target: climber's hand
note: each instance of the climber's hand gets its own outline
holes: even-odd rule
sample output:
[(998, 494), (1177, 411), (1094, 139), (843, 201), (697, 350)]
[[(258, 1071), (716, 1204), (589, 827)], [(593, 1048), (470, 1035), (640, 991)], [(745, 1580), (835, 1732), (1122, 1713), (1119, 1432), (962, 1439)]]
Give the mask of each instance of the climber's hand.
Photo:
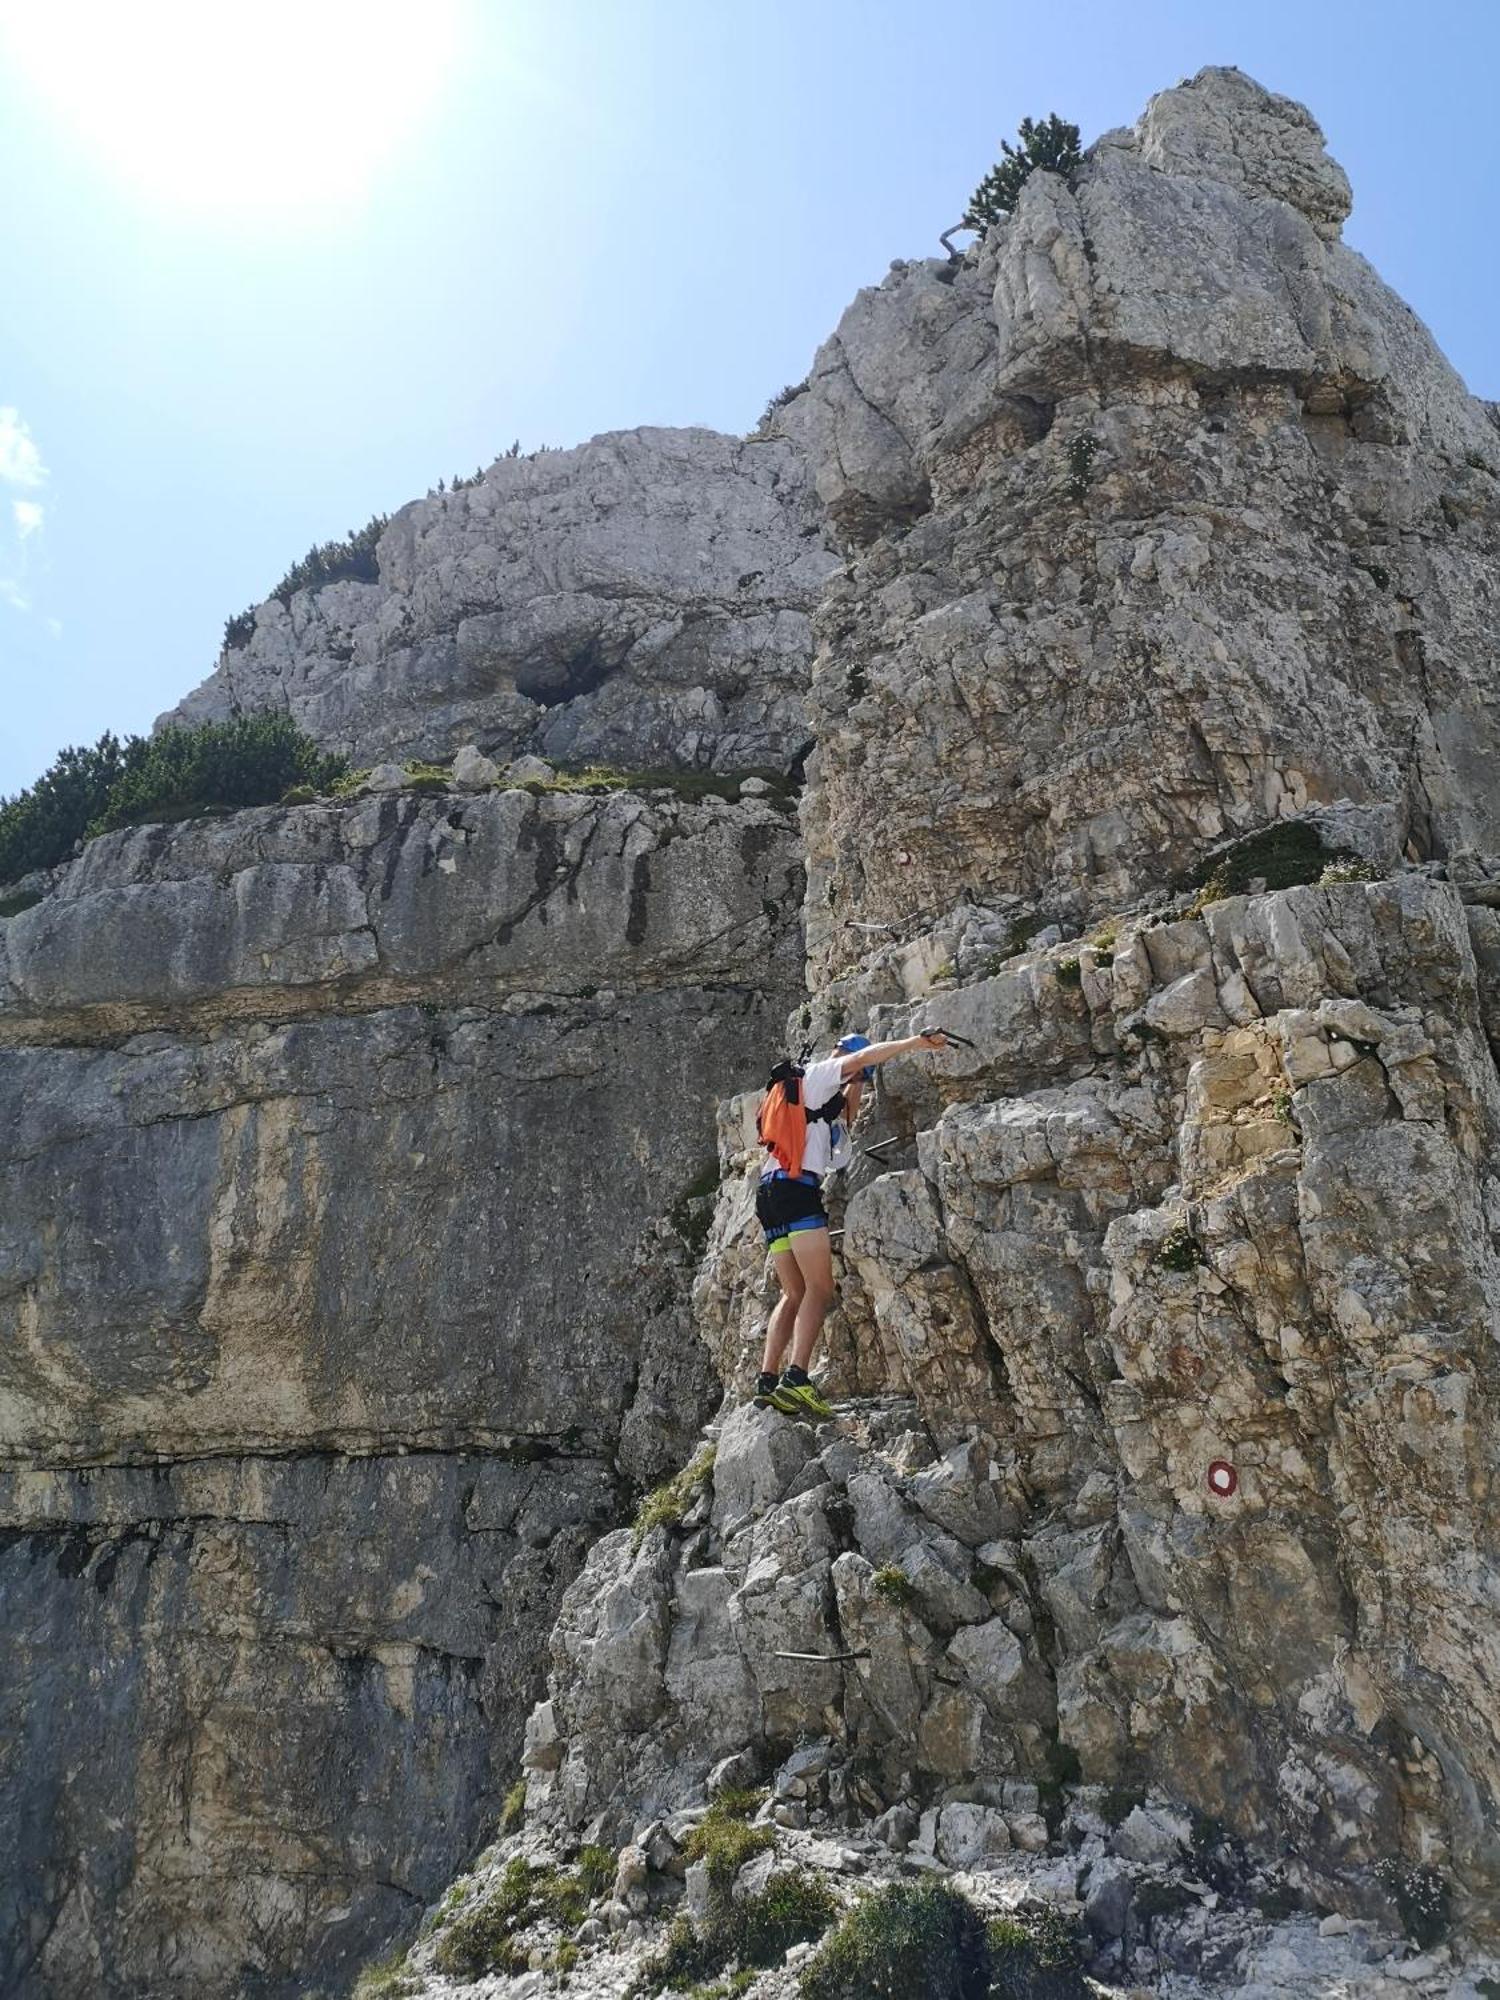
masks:
[(920, 1046), (929, 1049), (937, 1050), (951, 1046), (947, 1036), (940, 1028), (921, 1031), (918, 1037)]

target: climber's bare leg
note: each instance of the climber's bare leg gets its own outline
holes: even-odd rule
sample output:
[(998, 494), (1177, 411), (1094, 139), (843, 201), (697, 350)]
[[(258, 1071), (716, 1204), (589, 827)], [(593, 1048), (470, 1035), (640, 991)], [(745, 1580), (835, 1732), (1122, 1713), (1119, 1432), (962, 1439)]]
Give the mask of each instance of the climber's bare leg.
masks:
[(792, 1364), (806, 1370), (825, 1318), (833, 1302), (834, 1292), (830, 1237), (827, 1227), (794, 1232), (791, 1237), (791, 1250), (803, 1285), (803, 1295), (797, 1308), (792, 1331)]
[(792, 1336), (795, 1319), (804, 1295), (804, 1282), (793, 1253), (787, 1250), (772, 1254), (772, 1264), (782, 1294), (769, 1319), (761, 1364), (762, 1374), (779, 1374), (785, 1353)]

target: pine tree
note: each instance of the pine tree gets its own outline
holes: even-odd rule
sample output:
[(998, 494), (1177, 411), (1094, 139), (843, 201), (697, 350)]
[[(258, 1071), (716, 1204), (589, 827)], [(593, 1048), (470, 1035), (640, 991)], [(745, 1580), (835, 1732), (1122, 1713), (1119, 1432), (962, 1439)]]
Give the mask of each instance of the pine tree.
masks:
[(1036, 169), (1066, 175), (1081, 163), (1079, 126), (1061, 120), (1054, 112), (1040, 123), (1023, 117), (1018, 130), (1018, 146), (1002, 140), (1003, 158), (990, 170), (971, 197), (962, 226), (983, 230), (1011, 213), (1025, 182)]

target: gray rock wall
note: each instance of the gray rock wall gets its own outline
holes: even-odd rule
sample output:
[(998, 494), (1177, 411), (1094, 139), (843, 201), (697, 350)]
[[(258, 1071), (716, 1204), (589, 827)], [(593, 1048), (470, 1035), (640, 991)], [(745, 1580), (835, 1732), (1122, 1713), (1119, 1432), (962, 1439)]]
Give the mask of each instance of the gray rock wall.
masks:
[(435, 1892), (494, 1826), (562, 1587), (633, 1487), (673, 1469), (703, 1418), (712, 1377), (686, 1308), (692, 1239), (724, 1075), (759, 1071), (800, 977), (800, 876), (787, 817), (769, 804), (499, 792), (262, 811), (98, 840), (38, 906), (0, 925), (0, 1663), (7, 1727), (0, 1731), (0, 1958), (28, 1994), (286, 1992), (338, 1985)]
[[(1106, 135), (1070, 180), (1040, 174), (969, 263), (906, 266), (856, 301), (779, 425), (801, 443), (851, 562), (820, 605), (805, 831), (813, 1034), (949, 1026), (976, 1045), (883, 1069), (870, 1134), (893, 1142), (840, 1189), (840, 1305), (825, 1337), (825, 1387), (856, 1402), (818, 1436), (742, 1410), (725, 1418), (712, 1472), (677, 1534), (605, 1538), (565, 1600), (529, 1758), (542, 1826), (691, 1810), (718, 1759), (745, 1741), (766, 1771), (822, 1736), (843, 1773), (826, 1824), (1002, 1803), (1018, 1780), (1146, 1792), (1280, 1865), (1314, 1907), (1404, 1923), (1424, 1897), (1481, 1935), (1500, 1929), (1500, 1740), (1495, 1725), (1500, 1289), (1500, 1084), (1494, 1060), (1500, 481), (1492, 428), (1411, 315), (1337, 239), (1349, 191), (1305, 111), (1214, 70), (1155, 100), (1134, 132)], [(723, 1380), (743, 1396), (771, 1298), (748, 1219), (755, 1154), (743, 1099), (720, 1115), (726, 1182), (695, 1298)], [(1246, 893), (1179, 887), (1217, 856)]]
[(530, 749), (559, 760), (641, 769), (788, 767), (808, 746), (806, 700), (812, 604), (837, 560), (829, 551), (801, 457), (782, 440), (650, 428), (601, 436), (575, 449), (495, 462), (480, 484), (412, 503), (395, 515), (378, 544), (379, 583), (342, 582), (259, 605), (249, 641), (225, 650), (213, 674), (166, 719), (201, 721), (267, 708), (285, 710), (322, 743), (368, 765), (388, 758), (445, 757), (469, 741), (505, 758)]
[(1137, 128), (1104, 136), (1071, 179), (1038, 173), (969, 262), (904, 264), (852, 305), (778, 425), (807, 450), (819, 492), (857, 557), (823, 600), (812, 697), (818, 749), (805, 817), (812, 961), (823, 975), (859, 960), (869, 936), (850, 925), (903, 922), (1004, 896), (1078, 923), (1177, 879), (1217, 842), (1321, 804), (1385, 805), (1415, 859), (1500, 849), (1500, 713), (1494, 641), (1500, 556), (1500, 458), (1486, 408), (1469, 396), (1416, 317), (1337, 236), (1349, 189), (1304, 110), (1217, 69), (1155, 99)]

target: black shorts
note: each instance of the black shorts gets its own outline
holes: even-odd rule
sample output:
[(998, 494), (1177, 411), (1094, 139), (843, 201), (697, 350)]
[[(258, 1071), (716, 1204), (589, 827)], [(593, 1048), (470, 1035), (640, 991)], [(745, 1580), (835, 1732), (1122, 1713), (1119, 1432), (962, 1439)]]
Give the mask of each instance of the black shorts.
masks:
[(773, 1178), (762, 1180), (756, 1195), (756, 1214), (764, 1232), (768, 1248), (774, 1253), (790, 1247), (788, 1239), (793, 1232), (828, 1227), (828, 1218), (823, 1202), (820, 1182), (816, 1176), (806, 1175), (794, 1178), (779, 1173)]

